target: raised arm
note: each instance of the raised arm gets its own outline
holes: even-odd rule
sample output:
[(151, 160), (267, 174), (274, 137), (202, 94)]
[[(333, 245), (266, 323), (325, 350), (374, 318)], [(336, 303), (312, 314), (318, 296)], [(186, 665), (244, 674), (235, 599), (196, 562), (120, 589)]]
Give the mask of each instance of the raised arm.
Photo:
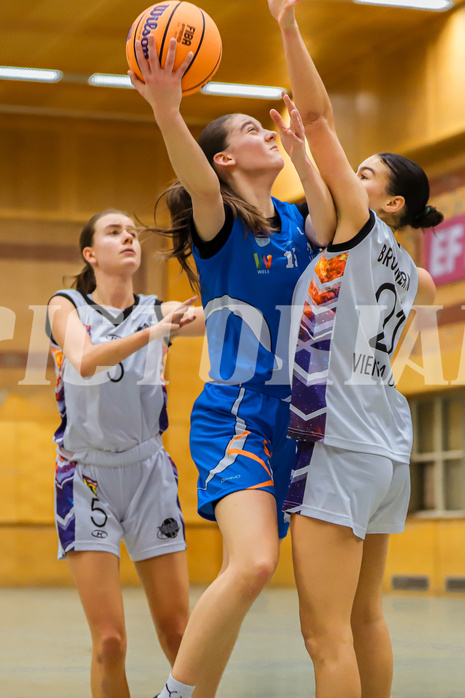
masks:
[(172, 332), (179, 330), (195, 320), (195, 315), (187, 311), (196, 299), (196, 296), (183, 303), (176, 303), (176, 307), (167, 308), (168, 312), (161, 321), (151, 326), (138, 331), (128, 336), (111, 341), (99, 343), (94, 345), (81, 321), (74, 305), (67, 299), (61, 296), (54, 296), (49, 303), (49, 320), (53, 338), (62, 349), (65, 356), (82, 377), (89, 377), (119, 363), (133, 353), (144, 347), (151, 341), (167, 336)]
[(311, 58), (303, 40), (295, 18), (294, 8), (301, 0), (268, 0), (270, 11), (279, 24), (295, 103), (302, 117), (308, 142), (320, 174), (330, 190), (338, 216), (338, 225), (334, 239), (334, 243), (343, 243), (355, 236), (368, 220), (368, 196), (352, 168), (336, 135), (331, 104), (325, 87)]
[(332, 241), (335, 233), (337, 221), (334, 204), (328, 188), (312, 163), (306, 151), (306, 141), (304, 127), (299, 113), (287, 94), (283, 94), (283, 98), (290, 116), (290, 123), (288, 127), (281, 116), (276, 110), (272, 109), (270, 114), (280, 133), (281, 141), (293, 164), (300, 178), (310, 213), (305, 223), (305, 231), (308, 238), (314, 245), (325, 247)]
[(293, 99), (301, 115), (304, 124), (316, 118), (325, 118), (328, 122), (329, 126), (334, 129), (333, 112), (331, 103), (325, 87), (318, 73), (314, 67), (313, 62), (305, 45), (296, 21), (294, 9), (301, 0), (268, 0), (270, 11), (278, 23), (282, 36), (286, 61), (292, 88)]
[(138, 62), (144, 79), (143, 83), (132, 71), (128, 71), (133, 85), (152, 108), (157, 123), (161, 131), (172, 166), (178, 178), (192, 199), (194, 219), (199, 236), (206, 241), (213, 239), (223, 226), (225, 216), (218, 177), (190, 132), (180, 112), (180, 107), (182, 96), (181, 80), (192, 59), (191, 52), (177, 70), (174, 69), (176, 50), (176, 40), (171, 38), (164, 68), (160, 68), (154, 36), (150, 35), (148, 40), (149, 60), (145, 59), (140, 43), (136, 41), (136, 51)]

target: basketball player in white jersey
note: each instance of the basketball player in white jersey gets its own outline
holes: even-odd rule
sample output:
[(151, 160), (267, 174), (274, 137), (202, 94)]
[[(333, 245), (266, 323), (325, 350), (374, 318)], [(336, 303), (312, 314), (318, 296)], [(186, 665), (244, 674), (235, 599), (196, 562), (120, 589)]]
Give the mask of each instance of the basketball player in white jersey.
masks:
[(49, 302), (49, 326), (57, 374), (56, 395), (62, 421), (53, 438), (57, 445), (55, 488), (55, 513), (59, 542), (59, 558), (66, 558), (79, 592), (92, 636), (91, 689), (93, 698), (130, 698), (125, 672), (126, 636), (119, 573), (119, 550), (122, 537), (135, 565), (146, 595), (161, 647), (172, 665), (188, 620), (188, 581), (183, 520), (177, 494), (177, 469), (163, 446), (161, 434), (167, 429), (166, 400), (163, 372), (167, 336), (174, 332), (186, 335), (204, 334), (203, 309), (192, 309), (193, 298), (183, 304), (162, 302), (154, 295), (134, 295), (133, 276), (140, 266), (141, 248), (133, 220), (118, 210), (108, 210), (94, 216), (84, 227), (79, 243), (86, 265), (75, 281), (75, 288), (58, 291)]
[[(394, 238), (394, 231), (438, 225), (444, 216), (428, 203), (429, 185), (424, 171), (411, 160), (386, 152), (367, 158), (354, 173), (336, 136), (329, 97), (303, 42), (293, 12), (299, 0), (269, 0), (269, 7), (280, 26), (296, 106), (300, 111), (313, 156), (335, 202), (339, 222), (333, 242), (309, 266), (296, 287), (297, 327), (293, 338), (298, 338), (294, 367), (289, 435), (298, 440), (297, 456), (284, 509), (290, 514), (295, 572), (299, 596), (302, 633), (314, 665), (317, 698), (390, 698), (392, 678), (392, 649), (383, 614), (381, 596), (389, 534), (403, 531), (409, 499), (409, 461), (412, 439), (410, 412), (405, 398), (397, 392), (389, 363), (413, 304), (431, 304), (435, 297), (435, 286), (427, 271), (418, 268)], [(279, 115), (274, 111), (275, 122), (282, 123)]]

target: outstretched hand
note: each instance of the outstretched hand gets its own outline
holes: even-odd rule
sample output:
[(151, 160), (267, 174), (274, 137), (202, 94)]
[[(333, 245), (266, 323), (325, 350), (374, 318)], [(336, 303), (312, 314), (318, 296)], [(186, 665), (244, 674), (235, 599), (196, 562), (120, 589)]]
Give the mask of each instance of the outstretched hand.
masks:
[(144, 52), (140, 41), (137, 41), (135, 47), (138, 64), (143, 77), (143, 82), (132, 70), (127, 71), (133, 85), (141, 95), (151, 106), (158, 121), (158, 116), (167, 115), (173, 111), (179, 110), (182, 97), (181, 79), (192, 61), (193, 53), (189, 52), (184, 60), (178, 68), (174, 70), (177, 40), (171, 37), (164, 67), (162, 68), (159, 61), (154, 35), (150, 34), (148, 41), (149, 59), (145, 58)]
[(306, 144), (305, 129), (299, 112), (292, 101), (286, 93), (283, 93), (283, 99), (287, 108), (290, 118), (290, 124), (287, 126), (281, 115), (274, 109), (270, 110), (270, 115), (277, 127), (284, 148), (290, 157), (295, 167), (297, 168), (307, 162)]
[(294, 9), (301, 0), (268, 0), (269, 9), (272, 15), (277, 21), (281, 28), (285, 28), (293, 25), (295, 21)]
[(196, 315), (188, 312), (192, 305), (197, 299), (197, 295), (179, 304), (179, 306), (169, 313), (161, 320), (152, 327), (151, 332), (151, 339), (158, 339), (167, 336), (172, 333), (191, 323), (196, 319)]

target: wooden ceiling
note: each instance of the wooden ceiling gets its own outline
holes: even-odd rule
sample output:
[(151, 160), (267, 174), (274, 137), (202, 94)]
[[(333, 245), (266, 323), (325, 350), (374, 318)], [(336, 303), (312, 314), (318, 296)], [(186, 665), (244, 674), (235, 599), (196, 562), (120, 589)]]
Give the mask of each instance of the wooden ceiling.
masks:
[[(0, 24), (2, 31), (0, 50), (0, 65), (58, 69), (69, 75), (89, 75), (95, 72), (126, 73), (125, 43), (128, 30), (136, 16), (148, 5), (146, 0), (4, 0), (0, 6)], [(404, 41), (424, 28), (424, 24), (444, 21), (446, 14), (431, 12), (360, 5), (339, 0), (302, 0), (297, 12), (305, 39), (323, 76), (328, 78), (342, 70), (353, 60), (370, 60), (370, 54), (384, 44)], [(289, 87), (278, 28), (268, 11), (267, 0), (201, 0), (200, 5), (215, 19), (223, 39), (223, 60), (214, 80), (220, 81), (275, 85)], [(0, 111), (49, 113), (110, 118), (151, 119), (150, 109), (134, 90), (94, 87), (76, 82), (41, 84), (0, 80)], [(248, 100), (195, 94), (183, 100), (183, 113), (190, 124), (204, 124), (221, 114), (238, 111), (250, 113), (261, 119), (266, 119), (271, 103), (263, 100)]]

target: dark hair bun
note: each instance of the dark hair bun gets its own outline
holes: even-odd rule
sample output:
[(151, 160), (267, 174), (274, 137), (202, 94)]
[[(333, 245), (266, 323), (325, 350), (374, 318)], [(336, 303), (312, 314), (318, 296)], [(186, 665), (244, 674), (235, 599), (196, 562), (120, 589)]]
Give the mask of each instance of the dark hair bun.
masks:
[(417, 229), (422, 228), (426, 229), (434, 227), (442, 223), (444, 219), (444, 215), (434, 207), (428, 204), (423, 211), (415, 217), (414, 221), (411, 224), (412, 227)]

